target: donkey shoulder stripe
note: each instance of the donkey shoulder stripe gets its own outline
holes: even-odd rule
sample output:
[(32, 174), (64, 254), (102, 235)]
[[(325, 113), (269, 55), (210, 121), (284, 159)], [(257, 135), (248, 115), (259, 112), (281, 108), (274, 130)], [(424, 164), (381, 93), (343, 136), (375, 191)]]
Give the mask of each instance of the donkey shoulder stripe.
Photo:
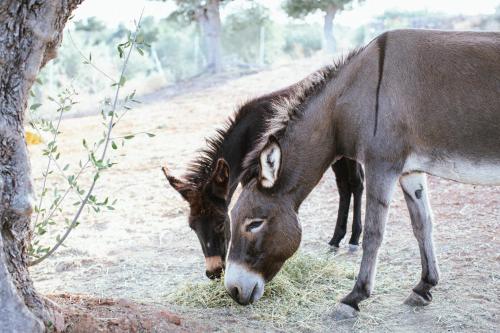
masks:
[(379, 48), (379, 60), (378, 81), (376, 91), (375, 117), (374, 128), (374, 136), (376, 135), (378, 122), (379, 104), (379, 98), (380, 90), (383, 74), (385, 58), (385, 53), (387, 37), (388, 33), (384, 32), (377, 40), (377, 44)]

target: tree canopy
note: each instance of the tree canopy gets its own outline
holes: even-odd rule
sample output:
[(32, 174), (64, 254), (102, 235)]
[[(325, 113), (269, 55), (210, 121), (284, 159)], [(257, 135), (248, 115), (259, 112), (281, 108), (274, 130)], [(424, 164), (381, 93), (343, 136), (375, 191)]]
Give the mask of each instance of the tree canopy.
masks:
[(318, 10), (326, 12), (330, 9), (337, 11), (344, 9), (345, 6), (354, 0), (284, 0), (283, 8), (288, 15), (295, 18), (301, 18), (305, 16)]

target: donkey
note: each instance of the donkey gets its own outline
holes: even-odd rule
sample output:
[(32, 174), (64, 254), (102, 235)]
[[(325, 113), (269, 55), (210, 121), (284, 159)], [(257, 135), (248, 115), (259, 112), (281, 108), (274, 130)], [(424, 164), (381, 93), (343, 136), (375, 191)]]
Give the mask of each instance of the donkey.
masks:
[[(266, 123), (273, 114), (273, 103), (288, 96), (294, 95), (296, 90), (306, 87), (312, 89), (317, 84), (318, 76), (314, 73), (299, 83), (267, 95), (252, 100), (241, 106), (232, 119), (228, 121), (224, 129), (219, 130), (216, 136), (207, 141), (208, 147), (203, 150), (200, 156), (191, 163), (186, 174), (180, 179), (172, 175), (166, 167), (162, 169), (172, 187), (177, 190), (190, 205), (189, 226), (196, 232), (204, 254), (206, 263), (206, 274), (209, 279), (219, 278), (223, 269), (226, 250), (226, 243), (230, 238), (229, 230), (228, 205), (239, 182), (243, 160), (246, 154), (253, 149), (259, 138), (263, 135)], [(329, 244), (336, 249), (345, 235), (350, 203), (352, 195), (354, 203), (352, 233), (349, 242), (349, 248), (351, 252), (357, 248), (362, 228), (361, 219), (361, 206), (364, 176), (361, 165), (354, 161), (346, 158), (338, 160), (332, 167), (335, 174), (340, 198), (339, 210), (334, 234)]]
[(276, 112), (264, 136), (244, 161), (243, 177), (246, 183), (231, 213), (231, 235), (226, 262), (225, 287), (234, 300), (243, 305), (256, 301), (262, 296), (265, 284), (273, 278), (285, 262), (298, 249), (301, 239), (301, 227), (298, 220), (298, 209), (330, 164), (343, 156), (363, 163), (366, 176), (366, 208), (360, 269), (353, 289), (335, 309), (336, 318), (349, 318), (357, 315), (360, 302), (368, 298), (374, 288), (377, 254), (381, 244), (392, 196), (398, 179), (403, 191), (420, 251), (422, 270), (420, 280), (406, 300), (407, 305), (428, 305), (432, 299), (430, 291), (438, 283), (439, 272), (432, 237), (432, 214), (428, 196), (426, 174), (466, 183), (500, 185), (500, 33), (480, 32), (450, 32), (426, 30), (397, 30), (383, 33), (363, 48), (350, 54), (345, 60), (321, 70), (323, 78), (313, 91), (305, 89), (282, 99), (276, 106)]

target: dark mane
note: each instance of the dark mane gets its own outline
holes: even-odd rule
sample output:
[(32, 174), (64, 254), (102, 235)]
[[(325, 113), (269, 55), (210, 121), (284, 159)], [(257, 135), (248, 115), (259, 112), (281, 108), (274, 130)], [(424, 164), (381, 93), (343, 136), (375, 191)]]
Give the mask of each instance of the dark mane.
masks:
[(259, 156), (270, 135), (275, 136), (278, 140), (283, 137), (290, 124), (301, 118), (309, 101), (323, 90), (327, 83), (334, 79), (342, 68), (364, 49), (364, 47), (351, 51), (347, 56), (338, 58), (332, 65), (327, 65), (310, 75), (293, 86), (292, 93), (278, 98), (273, 103), (273, 107), (275, 111), (274, 116), (268, 120), (266, 132), (261, 137), (259, 141), (247, 155), (243, 163), (243, 172), (241, 178), (244, 184), (248, 182), (258, 174)]
[(281, 97), (292, 93), (294, 86), (292, 85), (281, 90), (252, 99), (240, 105), (233, 115), (228, 118), (223, 126), (216, 130), (216, 134), (210, 138), (206, 139), (207, 146), (199, 151), (199, 156), (192, 161), (188, 166), (187, 170), (183, 178), (188, 182), (197, 187), (201, 187), (210, 178), (218, 158), (222, 157), (222, 147), (240, 121), (247, 116), (250, 112), (254, 112), (256, 108), (269, 107)]

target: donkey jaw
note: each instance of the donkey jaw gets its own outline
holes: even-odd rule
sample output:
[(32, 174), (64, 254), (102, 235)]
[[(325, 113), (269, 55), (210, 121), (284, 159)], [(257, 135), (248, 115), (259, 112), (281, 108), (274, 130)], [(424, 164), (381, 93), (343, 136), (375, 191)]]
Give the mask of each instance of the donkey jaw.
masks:
[(246, 266), (239, 263), (232, 262), (228, 262), (224, 278), (224, 284), (227, 291), (236, 302), (241, 305), (247, 305), (252, 303), (261, 298), (264, 292), (265, 282), (261, 275), (248, 269)]

